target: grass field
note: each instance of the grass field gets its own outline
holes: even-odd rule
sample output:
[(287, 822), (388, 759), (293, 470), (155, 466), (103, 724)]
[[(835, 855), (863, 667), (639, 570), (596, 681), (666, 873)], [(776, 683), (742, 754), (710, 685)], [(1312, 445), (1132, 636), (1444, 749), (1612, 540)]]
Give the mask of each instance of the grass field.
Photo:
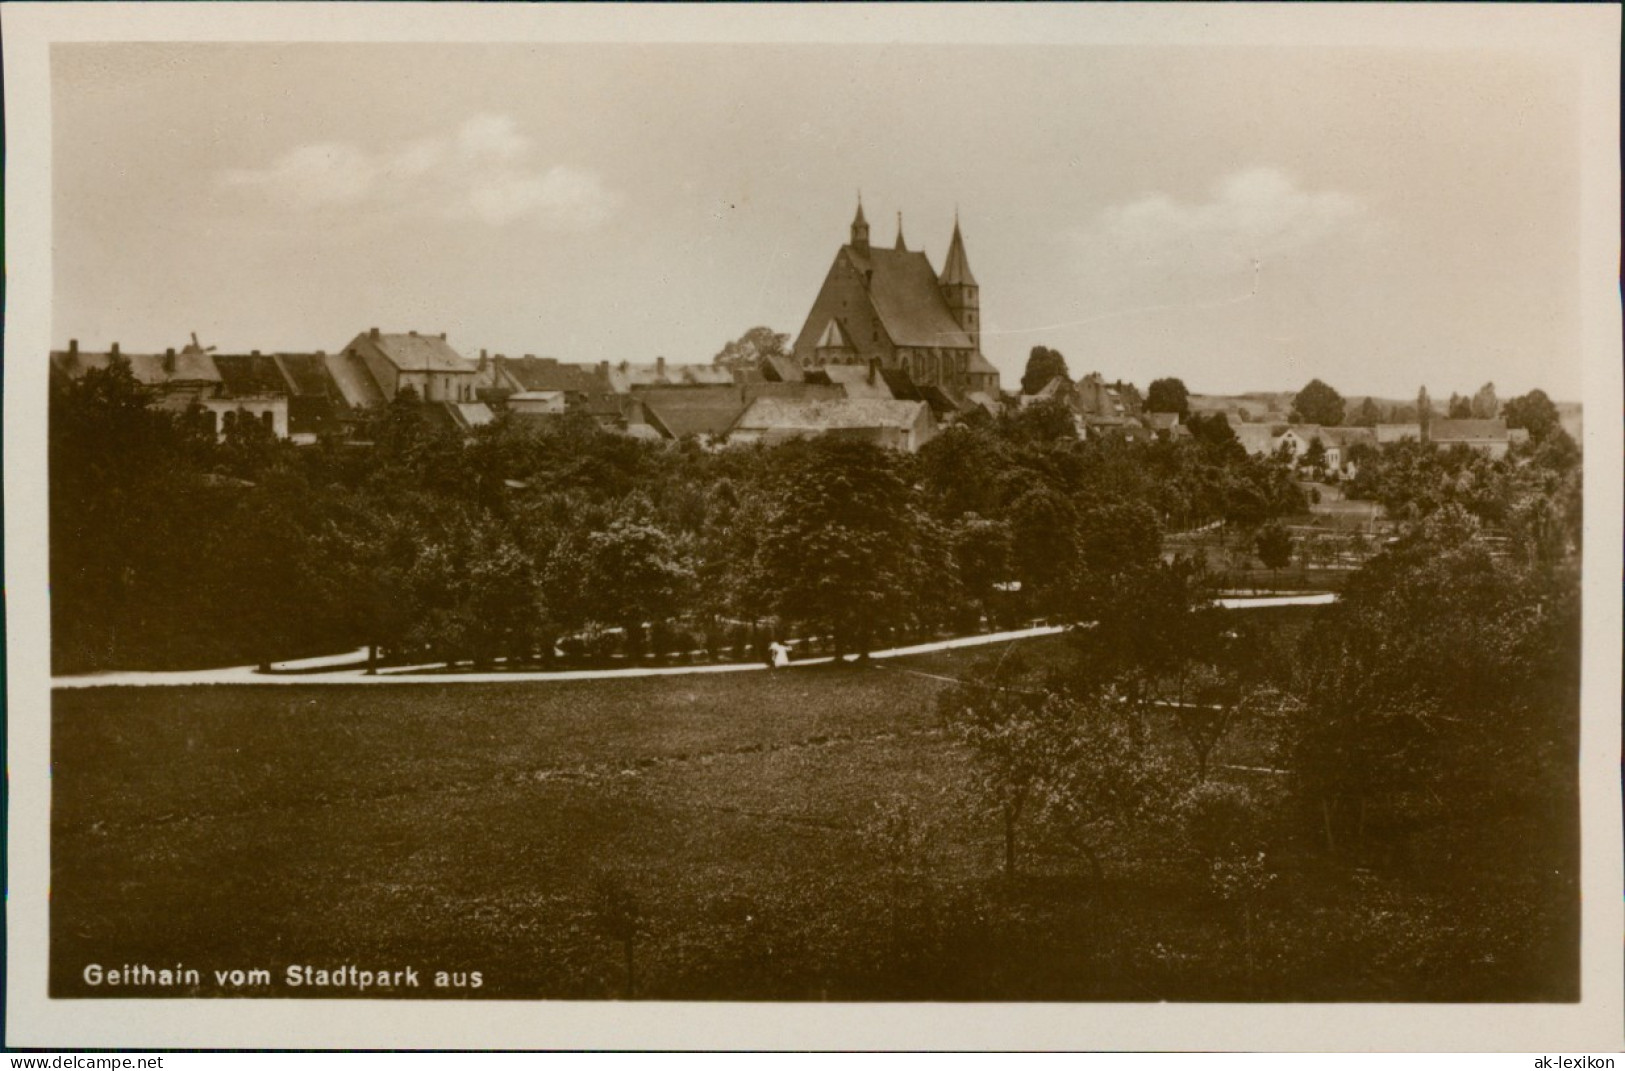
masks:
[[(1035, 855), (1021, 880), (1000, 877), (1001, 831), (968, 794), (968, 757), (940, 731), (934, 702), (945, 681), (990, 656), (987, 649), (896, 660), (888, 665), (646, 680), (447, 686), (103, 689), (57, 692), (53, 703), (52, 996), (379, 996), (600, 999), (633, 996), (664, 999), (861, 1000), (1571, 999), (1567, 918), (1526, 919), (1510, 936), (1485, 919), (1485, 936), (1431, 924), (1460, 914), (1462, 897), (1493, 897), (1511, 913), (1540, 889), (1463, 890), (1409, 870), (1372, 874), (1357, 901), (1345, 895), (1346, 875), (1306, 849), (1289, 862), (1246, 931), (1225, 905), (1206, 897), (1175, 848), (1154, 834), (1108, 847), (1103, 885), (1073, 859)], [(877, 804), (905, 798), (925, 820), (918, 872), (888, 870), (872, 846)], [(362, 992), (287, 986), (286, 967), (417, 968), (420, 988)], [(201, 985), (142, 989), (87, 985), (86, 965), (197, 968)], [(1262, 767), (1277, 760), (1252, 733), (1221, 744), (1215, 763)], [(632, 901), (640, 918), (628, 979), (626, 947), (605, 903)], [(239, 989), (215, 983), (213, 970), (266, 968), (273, 984)], [(1495, 953), (1466, 976), (1438, 966), (1486, 951)], [(1053, 657), (1055, 640), (1030, 645), (1023, 656)], [(434, 987), (434, 971), (463, 986)]]

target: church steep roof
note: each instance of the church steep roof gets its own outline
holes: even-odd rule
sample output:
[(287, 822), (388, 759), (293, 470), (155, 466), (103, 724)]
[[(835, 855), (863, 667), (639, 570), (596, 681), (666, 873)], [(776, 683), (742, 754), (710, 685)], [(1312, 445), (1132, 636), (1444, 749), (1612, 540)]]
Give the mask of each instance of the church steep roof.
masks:
[(849, 245), (844, 251), (859, 271), (869, 275), (868, 292), (875, 311), (893, 344), (899, 346), (974, 349), (974, 344), (953, 316), (939, 288), (937, 277), (924, 252), (874, 249), (864, 251)]
[(977, 286), (976, 280), (970, 270), (958, 222), (956, 217), (954, 230), (942, 273), (939, 281), (944, 285)]

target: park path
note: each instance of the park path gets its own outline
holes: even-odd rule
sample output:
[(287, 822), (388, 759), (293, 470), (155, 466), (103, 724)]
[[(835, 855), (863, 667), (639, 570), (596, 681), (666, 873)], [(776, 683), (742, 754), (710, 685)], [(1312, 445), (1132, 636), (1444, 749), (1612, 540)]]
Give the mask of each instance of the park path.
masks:
[[(249, 666), (177, 671), (125, 671), (54, 677), (52, 688), (149, 687), (207, 685), (439, 685), (473, 683), (515, 683), (636, 678), (746, 672), (766, 672), (770, 669), (762, 662), (612, 669), (550, 671), (424, 672), (431, 666), (391, 667), (371, 676), (364, 672), (366, 649), (273, 664), (270, 674)], [(1068, 627), (1047, 625), (922, 643), (872, 652), (871, 659), (887, 659), (1056, 635)], [(1285, 596), (1220, 598), (1218, 604), (1228, 609), (1327, 604), (1337, 600), (1333, 593)], [(792, 661), (784, 670), (831, 664), (833, 658), (825, 656)]]

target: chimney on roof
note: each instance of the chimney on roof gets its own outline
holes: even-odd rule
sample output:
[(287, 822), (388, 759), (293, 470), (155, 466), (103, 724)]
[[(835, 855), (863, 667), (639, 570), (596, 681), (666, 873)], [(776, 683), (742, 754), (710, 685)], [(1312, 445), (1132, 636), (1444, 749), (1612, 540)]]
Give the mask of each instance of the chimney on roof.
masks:
[(369, 331), (368, 338), (375, 341), (380, 338), (380, 332), (378, 327), (372, 327)]
[(445, 341), (447, 338), (447, 333), (443, 331), (439, 333), (440, 340)]
[(417, 333), (415, 329), (408, 332), (410, 337), (417, 337)]
[(116, 358), (120, 356), (120, 345), (117, 341), (111, 343), (110, 350), (111, 356)]
[(252, 349), (250, 355), (253, 357), (261, 357), (261, 351), (257, 349)]
[(77, 339), (70, 339), (69, 341), (68, 350), (69, 356), (76, 359), (78, 355), (78, 343)]
[(172, 346), (166, 349), (163, 363), (163, 367), (166, 372), (173, 372), (175, 368), (175, 359), (176, 351)]
[(664, 378), (666, 370), (666, 359), (662, 356), (658, 356), (656, 362), (656, 369), (657, 377)]
[(868, 368), (867, 381), (870, 385), (874, 384), (877, 376), (879, 365), (879, 358), (875, 357), (871, 357), (868, 363)]

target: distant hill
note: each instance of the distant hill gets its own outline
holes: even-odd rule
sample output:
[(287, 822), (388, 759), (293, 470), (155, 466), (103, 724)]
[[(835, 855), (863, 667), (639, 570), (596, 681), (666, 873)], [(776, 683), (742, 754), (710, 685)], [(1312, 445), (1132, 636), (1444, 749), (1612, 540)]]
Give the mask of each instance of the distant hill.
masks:
[[(1250, 422), (1285, 422), (1292, 409), (1296, 391), (1254, 391), (1235, 394), (1190, 394), (1189, 399), (1192, 411), (1197, 413), (1242, 412)], [(1581, 402), (1555, 402), (1563, 428), (1577, 440), (1582, 436)], [(1370, 396), (1384, 412), (1402, 406), (1415, 406), (1415, 397), (1389, 398)], [(1346, 412), (1352, 413), (1368, 397), (1363, 395), (1345, 395)], [(1436, 408), (1443, 411), (1445, 399), (1434, 398)]]

